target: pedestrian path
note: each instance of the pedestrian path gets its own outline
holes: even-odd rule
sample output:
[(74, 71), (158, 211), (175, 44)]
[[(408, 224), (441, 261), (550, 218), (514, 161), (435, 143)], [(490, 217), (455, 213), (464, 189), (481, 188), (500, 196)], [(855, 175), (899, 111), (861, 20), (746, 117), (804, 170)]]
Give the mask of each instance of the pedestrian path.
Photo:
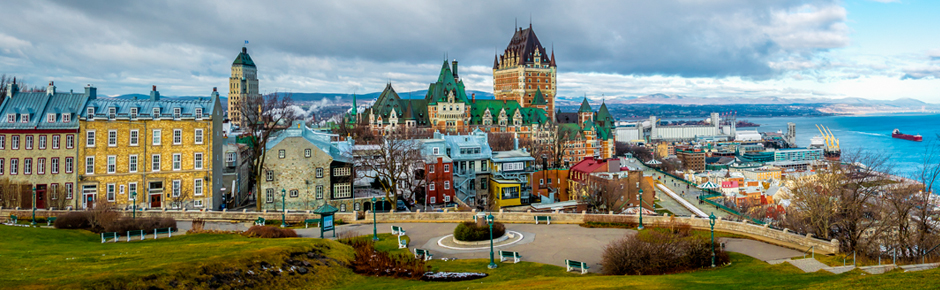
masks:
[(824, 264), (813, 258), (803, 258), (805, 259), (789, 260), (785, 261), (791, 264), (802, 270), (807, 273), (811, 273), (816, 272), (825, 268), (830, 268), (828, 265)]

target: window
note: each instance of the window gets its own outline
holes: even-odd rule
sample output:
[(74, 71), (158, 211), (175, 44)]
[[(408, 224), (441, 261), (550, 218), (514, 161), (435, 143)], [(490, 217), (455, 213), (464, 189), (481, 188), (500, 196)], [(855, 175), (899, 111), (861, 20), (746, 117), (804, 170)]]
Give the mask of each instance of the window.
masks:
[(47, 136), (45, 135), (39, 135), (38, 142), (38, 149), (42, 150), (45, 149), (46, 149), (47, 141)]
[(129, 135), (130, 136), (129, 141), (129, 145), (132, 146), (138, 146), (139, 138), (139, 130), (135, 130), (137, 129), (133, 130), (130, 130)]
[(128, 171), (132, 173), (137, 172), (138, 168), (138, 155), (129, 155)]
[(443, 166), (444, 168), (444, 172), (450, 172), (450, 164), (444, 164)]
[(340, 210), (341, 212), (345, 212), (346, 210), (346, 204), (341, 204), (340, 206)]
[(294, 189), (293, 189), (289, 191), (290, 197), (295, 198), (299, 196), (299, 194), (298, 190)]
[(273, 203), (274, 201), (274, 190), (273, 188), (269, 188), (267, 189), (266, 190), (266, 203)]
[(486, 172), (488, 169), (488, 161), (486, 160), (481, 160), (481, 171)]
[(172, 183), (172, 193), (173, 197), (177, 197), (181, 196), (181, 180), (173, 180)]
[(131, 182), (133, 183), (128, 183), (128, 198), (129, 200), (133, 200), (134, 198), (134, 193), (138, 192), (137, 191), (137, 183), (135, 182)]
[(173, 110), (173, 114), (175, 119), (179, 119), (181, 116), (181, 108), (174, 108)]
[(319, 178), (323, 178), (324, 175), (323, 168), (316, 168), (316, 177)]
[(116, 156), (112, 155), (108, 155), (110, 156), (107, 156), (107, 173), (111, 174), (116, 172)]
[(109, 130), (108, 133), (108, 145), (109, 147), (113, 147), (117, 146), (117, 131), (115, 130)]
[(235, 164), (236, 158), (236, 153), (234, 152), (228, 152), (225, 154), (226, 158), (226, 165), (229, 167), (233, 167), (237, 164)]
[(316, 186), (315, 195), (316, 193), (316, 199), (319, 200), (323, 199), (323, 193), (324, 189), (323, 185), (320, 185)]
[(10, 170), (9, 170), (11, 175), (15, 175), (18, 174), (18, 159), (13, 158), (11, 159), (10, 160)]
[(33, 149), (33, 139), (34, 139), (32, 135), (27, 135), (24, 137), (25, 149), (29, 150)]
[(66, 157), (65, 160), (65, 173), (72, 173), (73, 171), (73, 165), (74, 161), (73, 157)]
[(70, 113), (63, 113), (62, 116), (62, 122), (65, 123), (70, 123)]
[(158, 154), (153, 154), (152, 157), (151, 162), (152, 162), (151, 166), (151, 170), (154, 172), (156, 172), (160, 171), (161, 163), (160, 157), (162, 157)]
[(349, 176), (350, 174), (351, 169), (348, 167), (341, 167), (339, 168), (334, 168), (333, 176)]
[(37, 161), (37, 174), (45, 174), (45, 168), (46, 158), (38, 158)]
[(335, 184), (333, 188), (334, 198), (347, 198), (351, 197), (351, 193), (350, 186), (349, 184)]
[(85, 173), (88, 174), (94, 174), (94, 167), (95, 157), (93, 156), (87, 156), (86, 159), (86, 164)]
[(203, 144), (204, 136), (203, 132), (205, 131), (202, 129), (195, 129), (194, 140), (196, 145), (197, 144)]
[(181, 170), (181, 154), (177, 153), (176, 153), (172, 155), (172, 170), (176, 171)]
[(194, 207), (201, 207), (205, 206), (203, 204), (203, 200), (194, 200), (194, 204), (193, 202)]
[(0, 159), (0, 175), (3, 175), (4, 173), (4, 162), (5, 160), (1, 158)]
[(180, 129), (174, 129), (173, 132), (173, 144), (176, 145), (177, 145), (181, 144), (182, 140), (182, 130)]
[(487, 179), (486, 177), (482, 177), (480, 181), (480, 189), (487, 189)]
[(194, 112), (195, 118), (200, 119), (202, 118), (202, 112), (203, 112), (202, 108), (195, 108)]
[(60, 147), (60, 135), (53, 135), (52, 138), (52, 149), (59, 149)]
[(86, 147), (95, 147), (95, 132), (94, 130), (90, 130), (86, 132)]
[(428, 190), (431, 191), (435, 190), (435, 183), (430, 183), (428, 186)]
[(266, 177), (266, 181), (273, 181), (274, 179), (274, 174), (273, 170), (267, 170), (265, 171)]
[(155, 119), (159, 119), (160, 117), (160, 108), (153, 108), (152, 117)]
[(280, 159), (284, 159), (286, 157), (286, 153), (285, 149), (282, 149), (278, 150), (278, 158)]
[(125, 185), (120, 185), (119, 188), (118, 194), (123, 195), (125, 194)]
[(450, 189), (450, 181), (444, 181), (444, 189), (446, 190)]
[(56, 200), (58, 199), (58, 184), (56, 183), (52, 183), (54, 184), (50, 184), (50, 187), (51, 199)]
[(0, 135), (0, 149), (5, 149), (5, 135)]
[(70, 200), (73, 199), (73, 183), (66, 183), (65, 186), (66, 199)]
[(110, 202), (114, 202), (115, 200), (116, 193), (115, 192), (115, 184), (110, 184), (110, 183), (106, 185), (107, 191), (107, 200)]
[(7, 116), (7, 122), (10, 123), (14, 123), (16, 119), (15, 114), (13, 113), (9, 113)]
[(109, 107), (108, 110), (108, 118), (114, 120), (116, 116), (116, 108), (114, 107)]
[(447, 195), (444, 195), (444, 202), (446, 203), (451, 201), (451, 196)]
[(21, 122), (24, 123), (29, 123), (29, 116), (31, 115), (27, 114), (21, 114)]
[(305, 149), (304, 154), (304, 156), (308, 158), (311, 157), (312, 153), (312, 150), (308, 148), (309, 149)]
[(90, 121), (94, 120), (95, 111), (94, 107), (88, 107), (86, 110), (86, 119)]
[(23, 169), (23, 173), (27, 175), (32, 174), (32, 159), (30, 158), (24, 158), (23, 162), (24, 166)]
[(19, 149), (19, 135), (12, 135), (11, 138), (11, 149), (15, 150)]
[(360, 202), (359, 204), (358, 202), (354, 204), (354, 211), (359, 211), (360, 209)]
[(204, 194), (203, 185), (204, 180), (200, 178), (201, 179), (194, 179), (194, 187), (193, 191), (195, 196), (201, 196)]
[(433, 147), (432, 150), (432, 154), (434, 155), (438, 155), (439, 153), (439, 148), (437, 147)]
[(161, 130), (159, 129), (156, 129), (152, 130), (152, 145), (161, 145)]
[(73, 148), (75, 143), (74, 141), (74, 137), (75, 138), (73, 134), (70, 134), (66, 135), (66, 148), (69, 149)]
[(203, 169), (203, 153), (194, 153), (194, 169)]
[(429, 198), (431, 199), (430, 200), (429, 202), (433, 204), (434, 203), (436, 203), (436, 198), (437, 197), (433, 196)]
[(429, 173), (435, 173), (436, 164), (431, 164), (433, 165), (429, 166)]
[(132, 108), (130, 108), (130, 118), (132, 119), (136, 119), (138, 114), (138, 108), (134, 107)]

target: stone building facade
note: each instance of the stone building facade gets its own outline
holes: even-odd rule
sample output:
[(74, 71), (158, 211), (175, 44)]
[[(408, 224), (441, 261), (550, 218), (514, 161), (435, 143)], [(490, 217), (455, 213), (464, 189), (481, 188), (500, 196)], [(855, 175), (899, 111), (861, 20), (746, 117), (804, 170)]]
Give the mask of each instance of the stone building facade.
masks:
[(75, 186), (77, 179), (78, 154), (76, 146), (79, 129), (78, 115), (87, 101), (96, 97), (96, 87), (86, 87), (84, 93), (58, 92), (51, 81), (45, 92), (20, 92), (16, 82), (8, 86), (6, 96), (0, 106), (0, 146), (0, 179), (5, 180), (5, 188), (0, 188), (0, 206), (28, 208), (33, 207), (33, 190), (36, 194), (36, 207), (41, 209), (52, 208), (61, 209), (76, 205)]
[[(214, 89), (211, 97), (195, 100), (161, 99), (155, 85), (148, 99), (90, 99), (81, 113), (77, 160), (79, 207), (89, 208), (100, 202), (119, 207), (130, 207), (133, 202), (140, 208), (167, 208), (218, 209), (221, 203), (220, 195), (223, 161), (220, 154), (222, 148), (221, 125), (224, 118), (218, 93)], [(131, 194), (137, 192), (136, 199)]]

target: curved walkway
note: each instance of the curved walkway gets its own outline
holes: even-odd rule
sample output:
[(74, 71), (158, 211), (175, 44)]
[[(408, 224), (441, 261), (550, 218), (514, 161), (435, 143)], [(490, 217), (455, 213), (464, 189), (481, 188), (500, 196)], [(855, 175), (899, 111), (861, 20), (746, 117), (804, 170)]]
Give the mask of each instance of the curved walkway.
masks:
[[(614, 228), (586, 228), (578, 225), (560, 224), (547, 225), (523, 224), (506, 224), (506, 229), (522, 233), (524, 237), (523, 241), (495, 249), (519, 252), (523, 257), (523, 261), (536, 262), (564, 267), (564, 259), (570, 259), (587, 263), (591, 268), (590, 272), (599, 272), (601, 268), (600, 264), (605, 247), (611, 242), (637, 231)], [(409, 248), (420, 248), (430, 250), (438, 258), (479, 259), (489, 258), (489, 249), (471, 250), (453, 250), (438, 246), (437, 241), (445, 235), (452, 234), (456, 224), (450, 223), (402, 223), (394, 224), (405, 229), (412, 242)], [(727, 251), (742, 253), (763, 261), (774, 260), (802, 256), (798, 251), (753, 240), (722, 238)], [(338, 225), (337, 233), (352, 231), (362, 235), (372, 234), (373, 228), (371, 224)], [(295, 230), (303, 237), (319, 237), (318, 228)], [(380, 223), (377, 228), (379, 233), (390, 233), (392, 224)]]

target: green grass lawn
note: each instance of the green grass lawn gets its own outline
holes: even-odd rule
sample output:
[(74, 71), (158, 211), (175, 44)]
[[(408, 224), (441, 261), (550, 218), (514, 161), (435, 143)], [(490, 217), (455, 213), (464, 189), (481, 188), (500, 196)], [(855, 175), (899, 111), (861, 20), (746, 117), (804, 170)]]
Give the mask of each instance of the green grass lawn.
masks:
[[(64, 288), (80, 288), (111, 279), (157, 275), (178, 275), (180, 271), (192, 271), (203, 265), (221, 264), (232, 266), (291, 252), (303, 251), (318, 246), (330, 246), (325, 255), (347, 261), (353, 259), (352, 248), (333, 241), (302, 238), (276, 239), (255, 239), (226, 234), (199, 234), (138, 242), (101, 244), (98, 235), (84, 231), (0, 226), (0, 288), (19, 289)], [(686, 273), (656, 276), (608, 276), (593, 274), (568, 273), (561, 267), (530, 262), (500, 263), (497, 269), (487, 269), (488, 259), (447, 261), (434, 260), (427, 263), (435, 271), (489, 273), (489, 278), (458, 282), (427, 282), (355, 275), (348, 267), (334, 267), (316, 273), (317, 280), (305, 282), (297, 288), (322, 289), (615, 289), (633, 288), (656, 289), (800, 289), (811, 288), (834, 289), (885, 289), (901, 287), (905, 289), (935, 289), (935, 281), (940, 280), (940, 270), (905, 273), (895, 271), (880, 275), (864, 275), (857, 271), (839, 275), (824, 273), (804, 273), (789, 264), (772, 265), (740, 254), (730, 253), (733, 262), (729, 266)], [(379, 250), (411, 255), (406, 249), (398, 249), (396, 237), (383, 233), (375, 248)]]

